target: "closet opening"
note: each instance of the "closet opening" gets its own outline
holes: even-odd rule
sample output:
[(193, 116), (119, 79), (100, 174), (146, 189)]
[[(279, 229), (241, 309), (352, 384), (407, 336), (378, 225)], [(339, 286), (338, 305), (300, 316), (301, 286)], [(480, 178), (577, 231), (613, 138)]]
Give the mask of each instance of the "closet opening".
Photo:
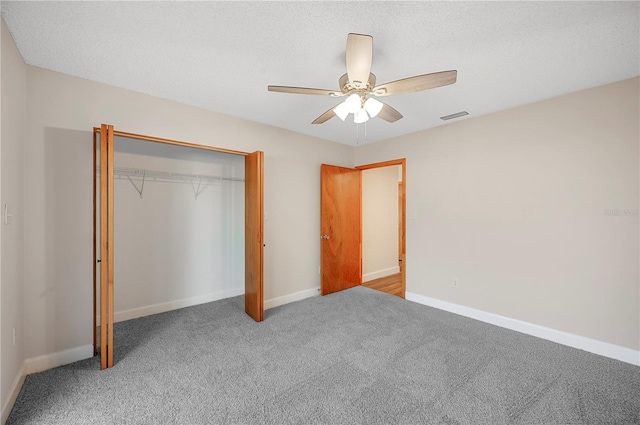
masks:
[(101, 354), (101, 369), (113, 367), (113, 323), (245, 294), (245, 311), (256, 321), (263, 321), (263, 152), (248, 153), (186, 142), (116, 131), (110, 125), (94, 128), (94, 351)]

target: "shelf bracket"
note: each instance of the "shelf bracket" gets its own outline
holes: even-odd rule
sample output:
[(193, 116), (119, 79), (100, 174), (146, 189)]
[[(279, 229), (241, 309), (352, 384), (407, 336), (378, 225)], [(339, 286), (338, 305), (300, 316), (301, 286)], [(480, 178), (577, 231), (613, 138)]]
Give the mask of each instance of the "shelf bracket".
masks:
[(202, 186), (202, 176), (199, 176), (198, 184), (196, 189), (195, 183), (192, 179), (190, 182), (194, 193), (195, 200), (197, 200), (199, 195), (203, 192), (206, 187), (207, 186)]
[(139, 188), (136, 184), (131, 178), (128, 174), (126, 177), (134, 187), (139, 194), (141, 199), (142, 197), (143, 199), (143, 192), (146, 174), (146, 171), (143, 170), (142, 177), (141, 185)]

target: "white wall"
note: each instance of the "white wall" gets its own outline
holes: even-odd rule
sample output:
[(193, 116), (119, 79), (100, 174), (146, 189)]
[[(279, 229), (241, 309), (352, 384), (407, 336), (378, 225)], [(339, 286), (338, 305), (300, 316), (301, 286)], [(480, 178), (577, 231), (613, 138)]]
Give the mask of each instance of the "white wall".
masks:
[[(484, 116), (469, 119), (386, 141), (355, 148), (356, 165), (407, 157), (407, 291), (636, 350), (640, 349), (639, 220), (639, 79), (635, 78)], [(459, 279), (459, 288), (452, 288), (452, 279)]]
[[(75, 216), (65, 217), (54, 213), (65, 197), (65, 191), (87, 191), (87, 183), (76, 180), (53, 184), (51, 172), (62, 164), (78, 173), (85, 173), (87, 153), (91, 148), (91, 128), (104, 123), (113, 124), (116, 129), (250, 152), (260, 150), (265, 151), (265, 300), (319, 287), (319, 209), (320, 163), (353, 166), (353, 151), (351, 147), (117, 88), (34, 67), (27, 66), (28, 98), (28, 130), (25, 154), (25, 252), (29, 252), (29, 266), (25, 271), (25, 311), (31, 312), (25, 318), (26, 336), (25, 346), (26, 358), (91, 344), (92, 217), (90, 204), (78, 204)], [(70, 220), (76, 220), (73, 234), (60, 238), (57, 229), (65, 229)], [(69, 158), (61, 158), (61, 152), (77, 152)]]
[(387, 276), (399, 272), (398, 261), (399, 257), (398, 246), (398, 178), (400, 165), (369, 169), (362, 171), (362, 226), (363, 238), (362, 242), (363, 260), (363, 282)]
[[(149, 313), (144, 307), (194, 298), (203, 299), (218, 299), (244, 294), (244, 181), (244, 156), (195, 149), (120, 138), (115, 139), (114, 166), (176, 173), (222, 177), (241, 181), (222, 180), (217, 184), (200, 186), (201, 191), (196, 199), (194, 189), (198, 190), (198, 180), (194, 178), (193, 184), (186, 182), (146, 179), (144, 183), (134, 180), (135, 188), (127, 178), (114, 180), (115, 199), (114, 240), (115, 251), (114, 268), (118, 290), (115, 297), (115, 321)], [(136, 189), (142, 189), (142, 198)]]
[[(2, 421), (4, 421), (12, 404), (11, 398), (16, 396), (14, 392), (21, 377), (21, 369), (24, 359), (24, 337), (25, 333), (23, 299), (24, 270), (23, 233), (23, 145), (25, 140), (26, 112), (26, 66), (11, 37), (3, 20), (1, 20), (1, 96), (0, 151), (0, 211), (4, 212), (4, 204), (8, 205), (11, 216), (7, 225), (4, 221), (4, 213), (0, 225), (0, 300), (0, 338), (1, 342), (0, 359)], [(16, 345), (13, 344), (13, 328), (16, 328)]]

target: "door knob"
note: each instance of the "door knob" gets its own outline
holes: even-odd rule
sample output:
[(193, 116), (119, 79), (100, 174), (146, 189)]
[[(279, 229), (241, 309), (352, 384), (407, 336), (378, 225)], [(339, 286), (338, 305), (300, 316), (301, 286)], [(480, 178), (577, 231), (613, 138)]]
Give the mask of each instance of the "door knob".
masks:
[(326, 240), (330, 239), (329, 238), (329, 236), (327, 235), (323, 235), (322, 234), (321, 239)]

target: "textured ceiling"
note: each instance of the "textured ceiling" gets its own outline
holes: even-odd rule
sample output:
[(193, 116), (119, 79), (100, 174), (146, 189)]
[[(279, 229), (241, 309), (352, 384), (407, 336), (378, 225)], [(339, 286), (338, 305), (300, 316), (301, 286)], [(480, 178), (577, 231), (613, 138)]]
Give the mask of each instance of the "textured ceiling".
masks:
[(357, 125), (334, 118), (322, 125), (310, 125), (311, 121), (338, 102), (333, 98), (267, 92), (267, 84), (338, 89), (338, 79), (345, 71), (345, 47), (348, 32), (371, 34), (374, 40), (373, 68), (378, 84), (423, 73), (458, 69), (457, 84), (427, 91), (384, 98), (405, 117), (393, 124), (375, 118), (366, 124), (367, 139), (363, 141), (364, 125), (359, 125), (359, 144), (381, 140), (444, 124), (438, 117), (465, 110), (471, 114), (464, 119), (639, 75), (639, 42), (640, 2), (192, 2), (1, 2), (2, 14), (25, 60), (29, 64), (351, 145), (356, 144)]

